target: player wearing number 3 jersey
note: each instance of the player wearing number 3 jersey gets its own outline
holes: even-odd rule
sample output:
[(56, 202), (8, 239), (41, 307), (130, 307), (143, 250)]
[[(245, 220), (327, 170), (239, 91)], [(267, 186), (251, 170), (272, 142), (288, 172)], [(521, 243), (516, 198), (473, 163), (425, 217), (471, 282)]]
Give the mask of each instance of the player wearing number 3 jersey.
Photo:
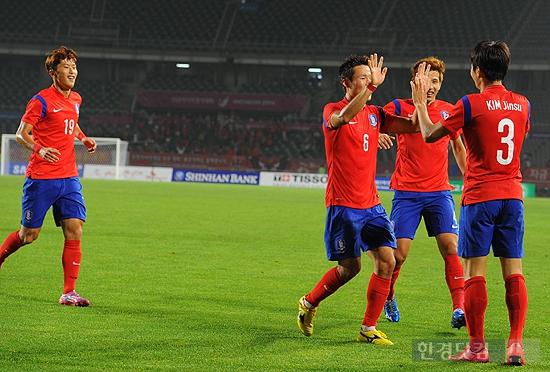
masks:
[(484, 41), (477, 44), (472, 52), (470, 74), (480, 93), (467, 95), (458, 101), (450, 111), (448, 117), (433, 125), (426, 110), (427, 73), (430, 69), (422, 66), (411, 84), (413, 91), (413, 98), (417, 112), (423, 137), (428, 142), (435, 141), (462, 128), (467, 151), (464, 187), (460, 210), (458, 251), (464, 261), (465, 285), (464, 289), (466, 322), (470, 338), (470, 344), (464, 351), (449, 358), (456, 361), (487, 362), (489, 358), (484, 339), (484, 318), (487, 306), (487, 291), (485, 278), (487, 259), (492, 246), (494, 256), (499, 257), (506, 291), (506, 304), (508, 309), (510, 326), (506, 360), (508, 364), (521, 365), (525, 363), (522, 340), (528, 302), (524, 276), (522, 270), (524, 223), (520, 166), (520, 154), (525, 136), (530, 128), (530, 103), (525, 97), (507, 90), (502, 84), (510, 63), (511, 57), (507, 44), (500, 41)]
[(78, 74), (76, 66), (77, 56), (74, 51), (63, 46), (47, 55), (45, 67), (53, 82), (50, 88), (42, 90), (29, 101), (16, 134), (17, 142), (32, 151), (27, 169), (25, 182), (23, 188), (21, 228), (7, 236), (0, 249), (0, 269), (7, 257), (23, 246), (31, 243), (38, 238), (47, 211), (52, 207), (54, 219), (57, 226), (61, 226), (65, 238), (62, 256), (64, 275), (64, 288), (59, 303), (63, 305), (76, 306), (89, 306), (89, 301), (79, 296), (74, 290), (81, 262), (81, 245), (82, 227), (86, 217), (86, 209), (81, 191), (82, 187), (78, 177), (74, 148), (75, 137), (79, 139), (88, 149), (88, 153), (94, 153), (97, 146), (94, 140), (85, 136), (80, 129), (78, 122), (80, 107), (82, 100), (80, 95), (72, 90)]

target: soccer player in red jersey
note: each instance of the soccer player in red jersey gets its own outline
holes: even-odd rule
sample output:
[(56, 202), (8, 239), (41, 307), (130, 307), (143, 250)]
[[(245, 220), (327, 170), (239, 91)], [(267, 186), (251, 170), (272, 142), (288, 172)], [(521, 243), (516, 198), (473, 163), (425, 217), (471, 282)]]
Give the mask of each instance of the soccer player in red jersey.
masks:
[[(385, 316), (389, 321), (396, 322), (400, 321), (400, 314), (395, 298), (394, 286), (410, 250), (411, 245), (420, 222), (423, 217), (429, 237), (434, 235), (445, 266), (445, 279), (451, 295), (453, 307), (451, 326), (458, 329), (466, 325), (463, 308), (464, 290), (464, 279), (462, 263), (457, 253), (458, 239), (458, 224), (456, 220), (454, 200), (450, 191), (454, 188), (449, 184), (448, 167), (448, 148), (450, 143), (455, 158), (462, 174), (465, 168), (465, 149), (458, 132), (453, 133), (434, 143), (425, 143), (420, 132), (397, 134), (397, 151), (395, 169), (390, 180), (390, 188), (395, 190), (390, 218), (394, 227), (397, 240), (397, 248), (395, 252), (396, 265), (392, 275), (390, 293), (384, 307)], [(431, 120), (435, 122), (446, 117), (453, 105), (447, 102), (436, 99), (442, 84), (445, 71), (445, 63), (434, 56), (418, 60), (411, 68), (412, 77), (416, 76), (420, 63), (431, 65), (429, 87), (427, 94), (427, 110)], [(384, 107), (388, 111), (400, 116), (412, 117), (415, 109), (412, 99), (395, 99)], [(386, 149), (393, 145), (392, 136), (380, 134), (379, 147)]]
[(81, 240), (83, 224), (86, 218), (86, 209), (82, 193), (82, 186), (79, 180), (74, 148), (74, 141), (77, 137), (88, 149), (90, 153), (95, 152), (97, 145), (95, 141), (85, 136), (78, 125), (79, 113), (82, 100), (80, 95), (72, 90), (78, 74), (77, 67), (77, 53), (63, 46), (47, 55), (45, 67), (53, 82), (50, 87), (41, 91), (29, 101), (16, 134), (17, 142), (32, 151), (23, 188), (21, 228), (9, 234), (0, 248), (0, 268), (7, 257), (23, 246), (31, 243), (38, 238), (48, 208), (53, 207), (53, 214), (56, 225), (61, 227), (65, 238), (62, 256), (64, 275), (64, 289), (59, 301), (61, 305), (78, 306), (89, 306), (89, 301), (79, 296), (74, 290), (81, 262)]
[(489, 357), (484, 338), (484, 319), (487, 306), (486, 267), (491, 245), (494, 256), (499, 257), (505, 286), (505, 299), (509, 315), (510, 331), (506, 353), (506, 364), (524, 365), (523, 332), (528, 304), (528, 296), (522, 269), (524, 225), (524, 213), (520, 166), (520, 154), (526, 135), (530, 128), (530, 103), (526, 97), (507, 90), (503, 84), (511, 59), (509, 48), (504, 42), (487, 40), (477, 44), (472, 51), (470, 74), (480, 93), (463, 96), (454, 106), (447, 117), (433, 125), (427, 112), (426, 93), (428, 88), (427, 78), (430, 68), (421, 65), (417, 75), (411, 85), (423, 137), (429, 143), (462, 129), (467, 152), (465, 178), (460, 213), (459, 255), (464, 259), (465, 289), (465, 313), (470, 342), (463, 352), (450, 357), (451, 361), (488, 362)]
[(349, 56), (339, 68), (339, 77), (346, 95), (340, 102), (326, 104), (323, 114), (323, 126), (328, 175), (325, 200), (327, 209), (325, 232), (325, 245), (328, 259), (339, 264), (328, 271), (311, 291), (299, 300), (298, 327), (304, 335), (309, 336), (313, 333), (313, 322), (317, 306), (326, 298), (358, 274), (361, 268), (361, 253), (366, 250), (374, 263), (374, 271), (368, 284), (366, 310), (357, 341), (386, 345), (393, 344), (384, 333), (375, 328), (389, 291), (391, 276), (395, 265), (394, 252), (396, 245), (393, 229), (379, 198), (375, 183), (376, 165), (376, 155), (378, 147), (378, 135), (380, 131), (401, 132), (418, 131), (418, 126), (412, 124), (410, 119), (401, 118), (386, 112), (381, 107), (366, 105), (377, 86), (383, 83), (387, 70), (383, 65), (383, 59), (374, 54), (369, 57)]

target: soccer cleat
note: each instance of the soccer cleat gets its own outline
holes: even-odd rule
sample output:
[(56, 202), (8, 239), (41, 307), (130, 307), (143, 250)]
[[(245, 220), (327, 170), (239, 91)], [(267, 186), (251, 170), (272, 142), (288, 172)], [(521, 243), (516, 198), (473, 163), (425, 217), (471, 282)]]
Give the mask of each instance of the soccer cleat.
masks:
[(524, 351), (524, 350), (519, 342), (515, 342), (510, 345), (506, 350), (506, 364), (511, 365), (517, 366), (521, 366), (525, 364)]
[(395, 294), (394, 294), (391, 300), (387, 300), (384, 305), (384, 311), (386, 319), (391, 322), (399, 322), (400, 318), (400, 313), (395, 300)]
[(466, 346), (465, 350), (458, 354), (449, 356), (449, 360), (458, 361), (470, 362), (479, 363), (486, 363), (490, 360), (488, 351), (486, 347), (479, 351), (480, 352), (475, 352), (471, 351), (470, 346)]
[(74, 290), (70, 292), (62, 295), (59, 300), (59, 304), (63, 305), (72, 306), (79, 306), (84, 307), (89, 306), (90, 302), (86, 299), (81, 297)]
[(382, 332), (378, 330), (365, 331), (361, 330), (357, 337), (357, 342), (363, 342), (375, 344), (380, 345), (393, 345), (393, 342), (388, 339), (386, 335)]
[(460, 308), (458, 308), (453, 311), (451, 323), (451, 327), (454, 328), (460, 329), (461, 327), (466, 326), (466, 321), (464, 311)]
[(313, 321), (316, 314), (316, 309), (311, 309), (307, 307), (304, 303), (305, 299), (305, 295), (298, 301), (299, 311), (297, 321), (298, 326), (301, 332), (306, 336), (311, 336), (313, 333)]

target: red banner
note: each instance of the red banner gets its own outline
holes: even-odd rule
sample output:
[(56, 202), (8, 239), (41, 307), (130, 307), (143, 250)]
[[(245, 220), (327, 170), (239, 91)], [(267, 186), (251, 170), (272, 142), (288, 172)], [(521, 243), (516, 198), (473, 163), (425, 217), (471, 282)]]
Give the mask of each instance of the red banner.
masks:
[(229, 93), (205, 92), (152, 91), (150, 90), (139, 90), (137, 96), (138, 104), (144, 107), (157, 108), (186, 108), (199, 109), (257, 111), (284, 112), (300, 112), (305, 108), (311, 98), (307, 95), (279, 95), (257, 94)]
[(133, 166), (147, 166), (170, 167), (178, 167), (194, 169), (241, 169), (248, 167), (246, 157), (242, 156), (220, 156), (210, 155), (188, 154), (156, 153), (142, 152), (130, 152), (130, 158), (129, 163)]
[(172, 167), (177, 168), (211, 170), (258, 171), (280, 171), (284, 170), (302, 172), (306, 173), (311, 172), (316, 173), (325, 161), (321, 159), (295, 159), (291, 160), (279, 157), (251, 156), (253, 157), (227, 155), (225, 156), (190, 154), (158, 153), (142, 152), (129, 152), (129, 165), (134, 166)]
[(545, 184), (550, 184), (550, 168), (542, 167), (530, 167), (522, 171), (523, 181), (529, 183), (534, 183), (538, 185)]

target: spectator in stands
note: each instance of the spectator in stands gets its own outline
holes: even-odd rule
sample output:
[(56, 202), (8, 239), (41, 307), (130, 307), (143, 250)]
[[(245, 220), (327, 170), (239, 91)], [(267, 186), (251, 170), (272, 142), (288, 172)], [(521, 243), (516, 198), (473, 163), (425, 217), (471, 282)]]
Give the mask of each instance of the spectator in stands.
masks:
[(375, 328), (389, 292), (392, 274), (395, 264), (394, 251), (396, 244), (393, 228), (379, 199), (375, 182), (377, 149), (379, 132), (408, 132), (417, 131), (419, 127), (411, 125), (410, 119), (396, 117), (379, 107), (366, 105), (377, 86), (384, 82), (387, 69), (382, 67), (384, 60), (375, 54), (368, 57), (349, 56), (340, 66), (339, 74), (345, 96), (341, 101), (327, 104), (322, 112), (328, 175), (325, 200), (327, 209), (325, 235), (326, 258), (339, 263), (324, 275), (311, 292), (300, 298), (298, 302), (299, 311), (297, 321), (300, 331), (307, 336), (312, 335), (314, 318), (318, 307), (321, 302), (358, 274), (361, 268), (361, 256), (366, 250), (374, 263), (374, 269), (368, 286), (366, 312), (356, 341), (385, 345), (393, 345), (384, 333)]
[(413, 98), (424, 139), (428, 142), (433, 142), (462, 130), (467, 151), (467, 162), (460, 214), (459, 255), (464, 259), (465, 289), (465, 307), (466, 323), (470, 339), (469, 345), (459, 354), (450, 356), (450, 360), (472, 362), (489, 362), (489, 357), (484, 336), (484, 320), (488, 299), (485, 276), (488, 256), (492, 247), (494, 255), (500, 258), (501, 268), (505, 286), (505, 301), (508, 309), (510, 329), (506, 354), (506, 364), (524, 365), (523, 334), (528, 303), (527, 291), (522, 270), (524, 223), (523, 193), (520, 170), (520, 155), (525, 137), (530, 128), (530, 104), (526, 97), (507, 90), (502, 84), (508, 70), (511, 58), (509, 49), (505, 42), (488, 40), (477, 43), (471, 54), (470, 75), (480, 93), (466, 95), (458, 101), (447, 115), (434, 124), (430, 118), (427, 107), (430, 65), (421, 64), (412, 84)]
[[(421, 220), (423, 218), (429, 236), (435, 236), (437, 244), (445, 265), (445, 278), (452, 298), (453, 310), (451, 326), (458, 329), (466, 325), (463, 308), (464, 290), (464, 278), (462, 264), (457, 254), (458, 238), (458, 225), (456, 220), (454, 199), (450, 191), (454, 188), (449, 184), (448, 165), (448, 148), (450, 142), (455, 159), (463, 174), (465, 167), (465, 149), (460, 137), (460, 132), (455, 133), (435, 143), (425, 143), (420, 132), (397, 134), (398, 143), (395, 169), (390, 180), (390, 188), (395, 190), (390, 218), (394, 227), (397, 240), (397, 248), (395, 252), (396, 265), (392, 275), (390, 293), (384, 307), (385, 317), (392, 322), (399, 322), (400, 314), (395, 298), (394, 286), (403, 264), (407, 257), (413, 240)], [(429, 88), (427, 95), (427, 106), (430, 117), (434, 122), (446, 116), (452, 107), (452, 104), (436, 99), (442, 84), (445, 71), (445, 63), (433, 56), (416, 61), (411, 69), (412, 76), (415, 76), (421, 63), (431, 65)], [(415, 108), (412, 99), (396, 99), (386, 105), (385, 109), (397, 115), (412, 117)], [(379, 140), (380, 147), (386, 149), (393, 145), (392, 136), (381, 134)]]
[(79, 180), (74, 150), (74, 139), (78, 138), (87, 148), (90, 153), (95, 152), (97, 145), (94, 140), (85, 136), (78, 124), (81, 96), (76, 92), (72, 91), (77, 77), (77, 53), (63, 46), (47, 55), (45, 67), (53, 82), (52, 86), (41, 91), (28, 102), (26, 110), (16, 134), (17, 142), (32, 151), (23, 188), (21, 228), (9, 234), (0, 248), (0, 268), (7, 257), (23, 246), (31, 243), (38, 238), (47, 211), (52, 207), (56, 225), (61, 226), (65, 240), (63, 248), (62, 259), (64, 275), (64, 289), (59, 301), (60, 305), (79, 306), (89, 306), (89, 301), (76, 293), (75, 288), (81, 261), (81, 243), (83, 223), (86, 219), (86, 209), (81, 191), (82, 186)]

